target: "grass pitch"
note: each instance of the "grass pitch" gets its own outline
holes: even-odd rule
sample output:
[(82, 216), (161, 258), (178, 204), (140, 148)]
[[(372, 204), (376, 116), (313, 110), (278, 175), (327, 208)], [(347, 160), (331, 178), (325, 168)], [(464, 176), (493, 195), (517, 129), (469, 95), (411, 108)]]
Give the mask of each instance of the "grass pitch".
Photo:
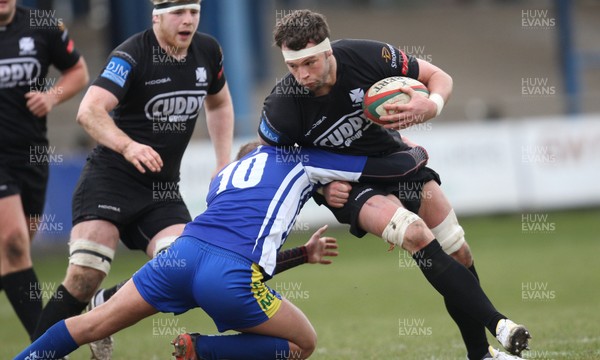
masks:
[[(526, 358), (541, 359), (600, 359), (600, 262), (597, 257), (600, 252), (600, 209), (578, 211), (507, 215), (461, 219), (474, 255), (483, 288), (499, 310), (514, 320), (526, 324), (533, 335), (530, 352), (524, 353)], [(301, 308), (311, 320), (319, 336), (319, 343), (313, 359), (464, 359), (466, 354), (458, 331), (445, 310), (442, 299), (427, 282), (411, 259), (403, 252), (387, 252), (387, 245), (375, 237), (357, 239), (349, 235), (344, 227), (330, 230), (329, 234), (338, 238), (341, 254), (330, 266), (308, 265), (283, 273), (268, 283)], [(117, 334), (114, 359), (169, 359), (171, 350), (169, 341), (181, 331), (217, 332), (212, 322), (202, 311), (196, 309), (181, 316), (159, 314)], [(0, 294), (0, 359), (10, 359), (28, 344), (27, 337), (5, 296)], [(66, 244), (64, 250), (55, 254), (35, 252), (34, 261), (46, 299), (61, 281), (66, 267)], [(109, 286), (127, 277), (147, 260), (142, 253), (119, 249), (111, 274), (103, 283)], [(288, 247), (302, 244), (311, 232), (303, 231), (289, 241)], [(89, 351), (85, 345), (70, 356), (72, 360), (89, 359)], [(488, 336), (492, 345), (499, 346), (496, 340)]]

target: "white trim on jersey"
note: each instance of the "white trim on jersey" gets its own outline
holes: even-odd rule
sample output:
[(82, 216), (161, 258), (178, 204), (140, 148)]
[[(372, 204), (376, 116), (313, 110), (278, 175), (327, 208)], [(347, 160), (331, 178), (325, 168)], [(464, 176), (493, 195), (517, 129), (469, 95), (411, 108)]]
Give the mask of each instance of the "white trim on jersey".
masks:
[[(304, 193), (304, 189), (313, 187), (306, 176), (297, 176), (303, 172), (303, 165), (299, 163), (290, 171), (282, 182), (271, 202), (257, 238), (253, 250), (255, 250), (267, 227), (271, 220), (278, 221), (282, 220), (286, 222), (282, 227), (277, 224), (272, 224), (268, 235), (264, 237), (259, 265), (270, 275), (274, 271), (276, 264), (277, 250), (282, 246), (282, 229), (287, 229), (295, 219), (301, 194)], [(273, 233), (271, 229), (277, 230)]]
[(305, 165), (305, 170), (312, 182), (322, 184), (326, 184), (335, 180), (344, 179), (344, 181), (353, 182), (357, 182), (362, 174), (357, 172), (337, 170), (331, 169), (327, 169)]

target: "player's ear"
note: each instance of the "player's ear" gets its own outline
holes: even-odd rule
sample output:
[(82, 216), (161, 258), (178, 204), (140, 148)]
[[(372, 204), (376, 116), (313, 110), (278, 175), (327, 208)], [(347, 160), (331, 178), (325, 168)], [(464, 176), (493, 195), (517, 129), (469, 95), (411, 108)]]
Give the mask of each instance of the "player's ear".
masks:
[(326, 57), (325, 55), (326, 60), (330, 55), (331, 57), (333, 53), (332, 50), (329, 50), (325, 51), (325, 53)]

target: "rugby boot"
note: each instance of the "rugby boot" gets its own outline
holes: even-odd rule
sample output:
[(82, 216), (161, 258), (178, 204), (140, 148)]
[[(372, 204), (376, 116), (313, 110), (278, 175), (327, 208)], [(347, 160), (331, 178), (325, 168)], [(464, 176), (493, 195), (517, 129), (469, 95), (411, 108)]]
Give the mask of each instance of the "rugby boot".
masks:
[(508, 352), (514, 355), (520, 356), (521, 352), (529, 349), (529, 340), (531, 336), (528, 330), (522, 325), (516, 324), (508, 319), (503, 319), (498, 322), (496, 329), (496, 338)]
[(176, 360), (197, 360), (197, 358), (195, 346), (197, 338), (201, 335), (198, 333), (185, 333), (177, 336), (171, 343), (174, 347), (174, 351), (172, 354)]

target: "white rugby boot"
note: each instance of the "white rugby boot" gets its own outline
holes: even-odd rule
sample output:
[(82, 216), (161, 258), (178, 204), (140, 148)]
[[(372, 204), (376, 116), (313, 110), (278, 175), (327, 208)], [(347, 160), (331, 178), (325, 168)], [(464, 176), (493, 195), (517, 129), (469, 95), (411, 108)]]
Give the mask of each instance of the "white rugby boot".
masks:
[[(89, 343), (89, 346), (92, 354), (90, 360), (111, 360), (114, 347), (114, 338), (111, 336)], [(96, 293), (92, 298), (86, 309), (88, 311), (90, 311), (96, 307), (101, 305), (104, 301), (103, 294), (104, 289), (99, 289)]]
[(531, 336), (528, 330), (522, 325), (517, 324), (508, 319), (503, 319), (498, 322), (496, 329), (496, 338), (508, 352), (514, 355), (520, 356), (521, 352), (529, 349), (529, 344), (528, 342)]
[(493, 348), (494, 347), (490, 346), (489, 345), (488, 352), (481, 360), (523, 360), (523, 358), (505, 353)]

